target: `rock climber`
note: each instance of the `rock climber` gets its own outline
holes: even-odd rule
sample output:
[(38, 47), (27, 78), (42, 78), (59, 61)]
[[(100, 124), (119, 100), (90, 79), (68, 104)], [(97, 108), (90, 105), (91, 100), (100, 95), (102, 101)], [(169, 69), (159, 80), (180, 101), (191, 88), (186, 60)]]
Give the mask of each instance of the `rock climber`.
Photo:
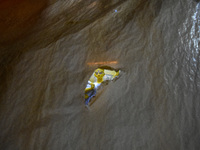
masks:
[(85, 105), (88, 105), (91, 100), (91, 98), (95, 96), (98, 89), (103, 81), (104, 81), (103, 78), (105, 74), (104, 71), (104, 69), (101, 69), (99, 68), (95, 70), (94, 75), (96, 78), (96, 82), (94, 82), (88, 81), (88, 83), (85, 90)]

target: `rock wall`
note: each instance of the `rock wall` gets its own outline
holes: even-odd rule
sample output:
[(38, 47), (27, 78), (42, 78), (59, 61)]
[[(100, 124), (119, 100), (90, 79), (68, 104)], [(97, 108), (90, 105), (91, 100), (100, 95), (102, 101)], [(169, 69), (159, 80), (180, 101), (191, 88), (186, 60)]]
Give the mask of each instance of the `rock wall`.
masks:
[[(0, 62), (1, 68), (0, 77), (0, 130), (0, 150), (19, 150), (35, 149), (40, 150), (71, 149), (83, 150), (90, 149), (101, 150), (105, 149), (156, 150), (177, 150), (200, 149), (199, 139), (200, 113), (200, 94), (199, 51), (198, 47), (199, 39), (199, 4), (189, 0), (153, 0), (149, 1), (143, 0), (89, 0), (85, 1), (81, 0), (74, 1), (52, 0), (37, 5), (24, 0), (18, 0), (26, 10), (30, 7), (30, 12), (20, 16), (21, 24), (25, 24), (26, 29), (20, 26), (15, 26), (1, 22), (1, 26), (7, 26), (14, 30), (0, 30), (5, 35), (0, 38)], [(115, 82), (108, 85), (89, 111), (84, 105), (84, 91), (88, 78), (99, 65), (88, 65), (89, 62), (105, 62), (117, 60), (118, 64), (107, 64), (111, 67), (123, 70), (122, 76)], [(6, 6), (4, 1), (0, 1), (0, 7), (15, 8), (10, 0)], [(35, 18), (34, 23), (26, 27), (26, 21), (22, 18)], [(11, 20), (16, 17), (15, 9), (13, 9)], [(13, 32), (18, 34), (10, 36)]]

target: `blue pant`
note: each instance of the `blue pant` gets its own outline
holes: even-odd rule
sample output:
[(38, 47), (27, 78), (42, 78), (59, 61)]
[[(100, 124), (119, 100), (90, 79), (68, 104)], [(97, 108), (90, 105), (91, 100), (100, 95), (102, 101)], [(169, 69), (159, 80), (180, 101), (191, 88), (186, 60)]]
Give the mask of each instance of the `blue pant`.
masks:
[(89, 105), (88, 104), (90, 101), (92, 97), (96, 95), (96, 90), (92, 89), (94, 90), (92, 90), (88, 92), (87, 93), (89, 97), (86, 99), (85, 100), (85, 105)]

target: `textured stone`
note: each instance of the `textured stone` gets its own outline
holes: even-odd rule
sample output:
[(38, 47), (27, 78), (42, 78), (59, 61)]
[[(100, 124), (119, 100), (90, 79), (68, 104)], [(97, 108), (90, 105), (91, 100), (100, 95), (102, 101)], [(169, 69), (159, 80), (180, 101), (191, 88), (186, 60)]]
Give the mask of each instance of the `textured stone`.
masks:
[[(0, 130), (0, 149), (7, 150), (30, 150), (34, 149), (41, 150), (69, 149), (76, 150), (100, 149), (119, 150), (123, 149), (138, 150), (160, 150), (164, 149), (177, 150), (200, 149), (199, 139), (200, 125), (199, 111), (200, 103), (200, 94), (199, 51), (198, 47), (199, 39), (199, 6), (196, 2), (189, 0), (153, 0), (149, 1), (143, 0), (89, 0), (85, 1), (81, 0), (74, 1), (53, 0), (46, 2), (40, 13), (33, 13), (37, 9), (28, 5), (24, 7), (30, 8), (31, 12), (22, 17), (22, 21), (34, 14), (37, 21), (25, 30), (17, 27), (13, 31), (17, 30), (14, 38), (10, 39), (10, 32), (3, 32), (5, 36), (1, 36), (0, 57), (1, 70), (0, 75)], [(89, 112), (84, 106), (84, 91), (87, 81), (92, 73), (98, 66), (88, 66), (87, 63), (98, 61), (117, 61), (117, 64), (111, 64), (110, 67), (122, 69), (123, 74), (117, 81), (107, 86)], [(7, 23), (0, 23), (1, 27)], [(24, 0), (23, 3), (31, 3)], [(14, 9), (10, 14), (14, 15)]]

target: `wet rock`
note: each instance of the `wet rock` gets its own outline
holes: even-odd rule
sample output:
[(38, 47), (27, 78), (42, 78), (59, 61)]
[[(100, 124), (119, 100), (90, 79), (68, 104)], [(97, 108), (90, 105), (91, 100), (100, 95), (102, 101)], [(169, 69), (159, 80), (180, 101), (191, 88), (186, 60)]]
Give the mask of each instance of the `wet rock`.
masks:
[[(0, 10), (1, 18), (5, 18), (5, 21), (0, 23), (1, 27), (0, 64), (1, 69), (0, 74), (0, 149), (6, 150), (13, 149), (19, 149), (23, 150), (32, 149), (52, 150), (57, 149), (138, 149), (147, 150), (163, 149), (178, 150), (199, 149), (200, 132), (199, 127), (200, 121), (199, 116), (200, 96), (199, 51), (198, 47), (199, 39), (199, 16), (198, 5), (190, 0), (176, 1), (171, 0), (167, 1), (154, 0), (150, 1), (142, 0), (89, 0), (85, 1), (81, 0), (74, 1), (52, 0), (45, 2), (32, 2), (24, 0), (15, 1), (19, 5), (15, 5), (14, 1), (0, 1), (0, 7), (5, 7), (10, 9)], [(106, 89), (100, 94), (91, 111), (87, 110), (84, 105), (84, 89), (91, 74), (99, 65), (87, 65), (93, 62), (110, 62), (113, 61), (118, 62), (108, 67), (121, 69), (123, 73), (117, 81), (107, 85)], [(34, 21), (30, 25), (26, 24), (31, 17)], [(15, 19), (20, 21), (15, 26)]]

